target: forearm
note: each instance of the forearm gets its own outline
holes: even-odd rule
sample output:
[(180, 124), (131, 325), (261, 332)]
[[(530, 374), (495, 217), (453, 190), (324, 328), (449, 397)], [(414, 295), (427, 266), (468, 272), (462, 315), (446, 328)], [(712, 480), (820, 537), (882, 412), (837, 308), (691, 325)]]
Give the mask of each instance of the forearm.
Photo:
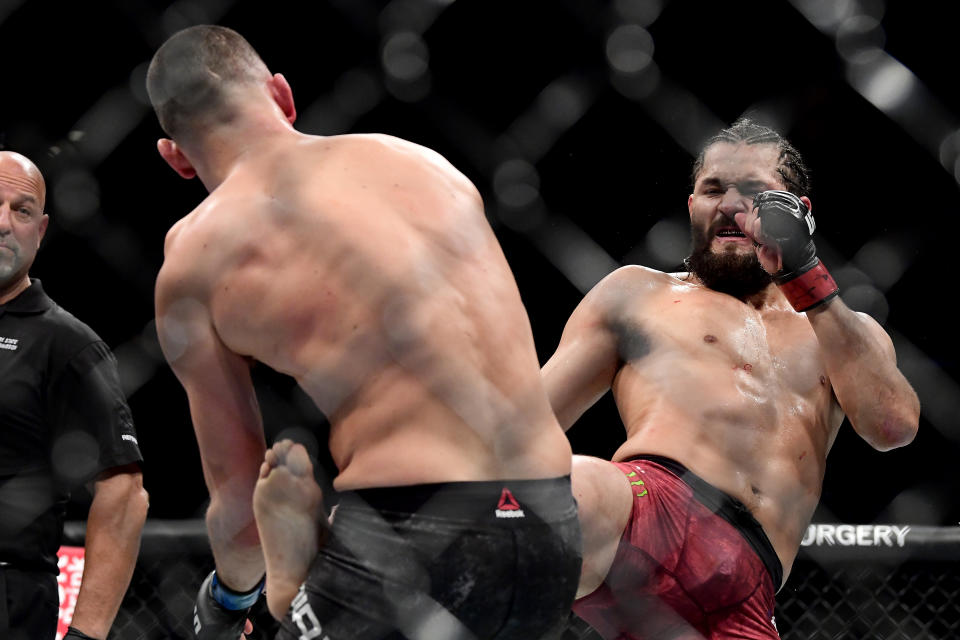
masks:
[(590, 406), (585, 402), (575, 402), (575, 395), (583, 391), (582, 387), (571, 385), (561, 369), (562, 365), (552, 358), (544, 366), (541, 371), (551, 408), (562, 428), (567, 432), (582, 414), (584, 410), (583, 406)]
[(573, 339), (561, 344), (557, 351), (542, 367), (541, 374), (551, 407), (562, 428), (566, 431), (610, 389), (617, 367), (615, 344), (607, 335), (596, 332), (584, 338)]
[(849, 309), (840, 298), (836, 298), (807, 313), (821, 347), (821, 351), (838, 401), (857, 432), (875, 448), (885, 450), (909, 444), (917, 432), (920, 408), (916, 393), (897, 367), (895, 355), (891, 341), (873, 321)]
[(146, 518), (148, 499), (137, 472), (133, 477), (124, 477), (105, 486), (98, 486), (87, 518), (84, 571), (80, 590), (71, 625), (89, 636), (100, 639), (106, 638), (131, 579), (139, 550), (142, 529)]
[(265, 564), (252, 508), (253, 484), (247, 488), (245, 481), (242, 486), (221, 486), (211, 494), (211, 503), (206, 515), (206, 521), (209, 540), (220, 582), (239, 593), (250, 590), (264, 577)]

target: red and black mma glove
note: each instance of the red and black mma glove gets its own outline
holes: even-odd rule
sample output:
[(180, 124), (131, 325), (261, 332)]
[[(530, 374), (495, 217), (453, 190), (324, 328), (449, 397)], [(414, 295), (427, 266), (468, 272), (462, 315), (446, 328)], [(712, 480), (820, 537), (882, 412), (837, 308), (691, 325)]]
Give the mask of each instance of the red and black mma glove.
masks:
[(774, 275), (774, 280), (793, 307), (798, 312), (808, 311), (838, 295), (839, 291), (837, 284), (817, 257), (812, 235), (816, 227), (812, 213), (798, 196), (786, 191), (768, 190), (755, 195), (753, 206), (757, 209), (763, 235), (776, 242), (781, 252), (782, 266), (780, 271)]

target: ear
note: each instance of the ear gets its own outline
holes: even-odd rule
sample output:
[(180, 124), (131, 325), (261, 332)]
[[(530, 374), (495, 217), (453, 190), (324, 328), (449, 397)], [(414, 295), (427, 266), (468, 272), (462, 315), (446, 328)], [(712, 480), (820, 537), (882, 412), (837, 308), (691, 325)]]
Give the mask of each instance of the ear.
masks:
[(157, 141), (157, 149), (161, 156), (172, 169), (185, 179), (193, 179), (196, 175), (196, 171), (177, 144), (173, 140), (162, 138)]
[(284, 116), (291, 125), (296, 119), (296, 110), (291, 87), (282, 74), (278, 73), (273, 75), (268, 83), (270, 94), (274, 101), (280, 108)]
[(49, 223), (49, 218), (48, 214), (42, 214), (39, 226), (38, 249), (40, 243), (43, 239)]
[(688, 195), (688, 213), (692, 220), (692, 212), (693, 194)]

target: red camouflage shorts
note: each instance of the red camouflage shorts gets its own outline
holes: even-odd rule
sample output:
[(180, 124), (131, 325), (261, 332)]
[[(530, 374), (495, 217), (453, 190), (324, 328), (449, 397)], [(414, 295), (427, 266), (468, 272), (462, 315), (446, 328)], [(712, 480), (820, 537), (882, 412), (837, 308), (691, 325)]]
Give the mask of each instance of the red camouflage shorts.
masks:
[(594, 592), (576, 601), (572, 610), (608, 640), (674, 640), (727, 639), (766, 640), (779, 639), (774, 620), (774, 597), (782, 576), (782, 568), (770, 542), (757, 521), (742, 503), (717, 489), (672, 460), (655, 456), (645, 456), (614, 464), (626, 474), (634, 491), (633, 509), (606, 581)]

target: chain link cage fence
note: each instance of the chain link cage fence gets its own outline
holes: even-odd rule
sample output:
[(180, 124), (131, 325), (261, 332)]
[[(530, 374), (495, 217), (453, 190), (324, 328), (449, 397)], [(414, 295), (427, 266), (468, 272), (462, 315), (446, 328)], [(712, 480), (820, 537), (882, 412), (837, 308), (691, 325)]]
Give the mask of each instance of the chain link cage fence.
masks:
[[(149, 521), (144, 529), (139, 556), (131, 582), (109, 635), (109, 640), (184, 640), (194, 638), (192, 626), (193, 609), (200, 584), (214, 566), (203, 520), (184, 520), (180, 521)], [(263, 640), (273, 637), (280, 626), (270, 617), (264, 598), (252, 609), (250, 618), (255, 627), (253, 634), (247, 636), (248, 640)], [(65, 544), (83, 545), (85, 526), (80, 522), (68, 522), (65, 528)]]
[[(960, 528), (863, 525), (814, 524), (809, 526), (798, 557), (786, 584), (778, 594), (775, 618), (782, 640), (946, 640), (960, 637)], [(601, 636), (572, 614), (570, 627), (562, 640), (601, 640)]]
[[(865, 525), (811, 524), (789, 579), (777, 597), (776, 621), (783, 640), (948, 640), (960, 637), (960, 528)], [(176, 640), (192, 638), (192, 611), (198, 587), (213, 565), (202, 520), (182, 521), (150, 521), (145, 529), (142, 547), (133, 579), (108, 639), (113, 640)], [(256, 628), (249, 640), (271, 639), (279, 627), (267, 612), (263, 598), (250, 616)], [(574, 614), (562, 640), (601, 640), (600, 636)], [(68, 523), (67, 541), (82, 545), (83, 528), (81, 523)]]

